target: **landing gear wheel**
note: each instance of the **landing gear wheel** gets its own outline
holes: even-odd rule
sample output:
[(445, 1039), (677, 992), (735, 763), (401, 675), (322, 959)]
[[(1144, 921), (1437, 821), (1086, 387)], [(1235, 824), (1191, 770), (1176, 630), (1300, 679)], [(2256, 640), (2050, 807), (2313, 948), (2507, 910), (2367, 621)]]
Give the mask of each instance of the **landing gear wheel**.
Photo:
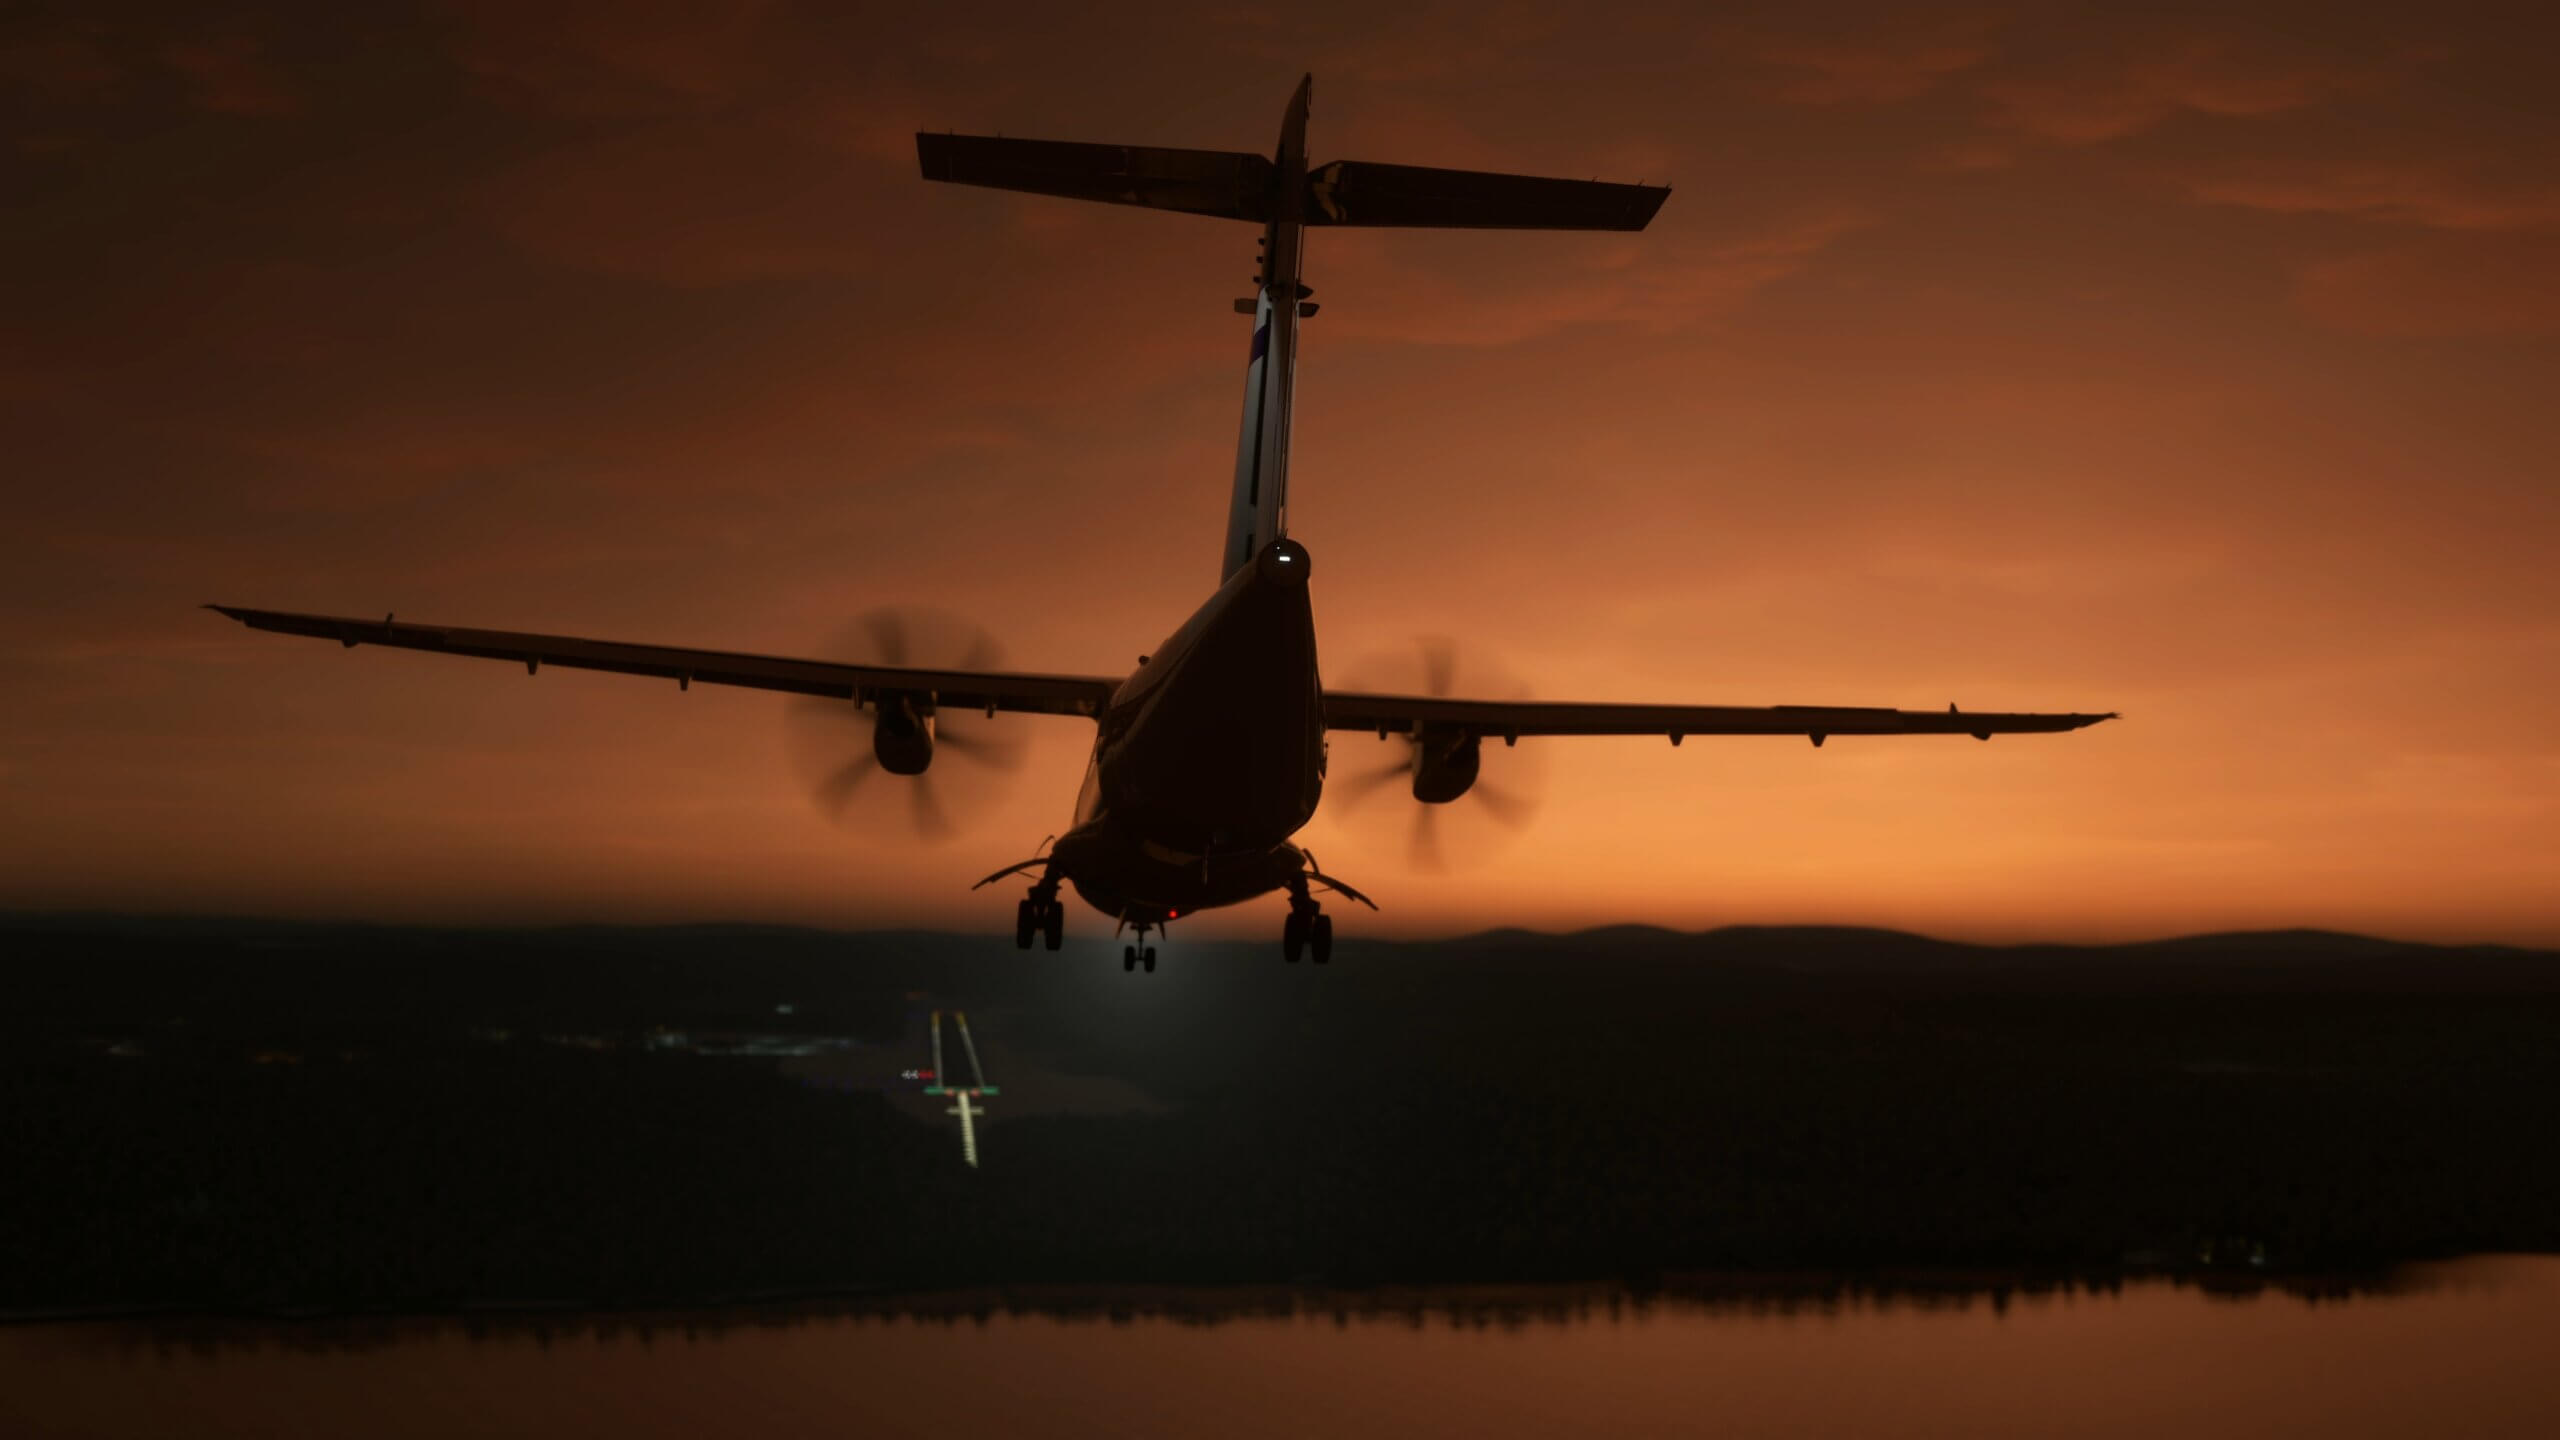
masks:
[(1322, 966), (1329, 963), (1332, 944), (1332, 931), (1331, 916), (1319, 913), (1309, 919), (1307, 930), (1307, 941), (1313, 963)]
[(1035, 900), (1026, 899), (1018, 903), (1015, 934), (1015, 942), (1018, 949), (1027, 950), (1031, 948), (1033, 936), (1040, 923), (1040, 908)]
[(1054, 952), (1060, 949), (1062, 944), (1064, 907), (1062, 902), (1053, 900), (1046, 903), (1038, 927), (1046, 950)]
[(1124, 946), (1124, 972), (1135, 970), (1138, 963), (1138, 949), (1134, 946)]
[(1155, 948), (1151, 946), (1145, 948), (1141, 953), (1140, 964), (1145, 971), (1151, 974), (1155, 972), (1157, 955)]
[(1283, 949), (1286, 962), (1294, 965), (1300, 960), (1308, 938), (1308, 915), (1294, 910), (1284, 920)]

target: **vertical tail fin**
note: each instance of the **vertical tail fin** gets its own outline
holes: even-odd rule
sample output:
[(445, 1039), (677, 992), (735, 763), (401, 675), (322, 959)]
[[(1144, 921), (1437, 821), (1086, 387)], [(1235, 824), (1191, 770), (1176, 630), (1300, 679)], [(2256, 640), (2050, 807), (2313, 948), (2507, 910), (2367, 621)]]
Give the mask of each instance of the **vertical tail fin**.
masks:
[(1347, 161), (1310, 168), (1304, 144), (1313, 77), (1303, 77), (1286, 110), (1277, 151), (1269, 158), (1251, 153), (1082, 144), (951, 135), (917, 135), (920, 168), (931, 179), (1256, 222), (1265, 226), (1255, 297), (1236, 303), (1254, 319), (1235, 474), (1221, 565), (1223, 580), (1285, 534), (1288, 460), (1298, 321), (1316, 310), (1300, 277), (1304, 232), (1308, 226), (1350, 226), (1642, 230), (1668, 195), (1668, 188)]
[(1288, 106), (1272, 167), (1273, 182), (1253, 303), (1254, 321), (1235, 473), (1220, 573), (1222, 581), (1250, 563), (1263, 548), (1285, 535), (1287, 471), (1299, 320), (1308, 310), (1300, 274), (1306, 200), (1306, 157), (1304, 143), (1312, 76), (1303, 77)]

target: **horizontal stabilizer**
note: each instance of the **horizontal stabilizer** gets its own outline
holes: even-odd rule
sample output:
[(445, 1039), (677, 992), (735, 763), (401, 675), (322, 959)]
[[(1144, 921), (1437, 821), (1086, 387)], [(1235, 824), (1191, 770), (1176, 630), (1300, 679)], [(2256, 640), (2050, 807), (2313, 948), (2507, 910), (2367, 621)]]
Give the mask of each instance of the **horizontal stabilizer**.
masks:
[(1635, 231), (1644, 229), (1669, 193), (1668, 187), (1540, 177), (1354, 161), (1338, 161), (1310, 170), (1305, 224), (1317, 225)]
[(919, 133), (916, 148), (925, 179), (1260, 222), (1268, 220), (1274, 168), (1268, 157), (1249, 153)]

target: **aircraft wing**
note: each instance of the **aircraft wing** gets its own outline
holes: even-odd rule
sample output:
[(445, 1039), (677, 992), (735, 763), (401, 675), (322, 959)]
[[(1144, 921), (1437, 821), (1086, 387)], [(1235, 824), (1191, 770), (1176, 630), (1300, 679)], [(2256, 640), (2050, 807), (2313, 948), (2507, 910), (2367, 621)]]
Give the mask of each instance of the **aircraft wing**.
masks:
[(1952, 705), (1944, 712), (1861, 707), (1799, 706), (1748, 707), (1479, 700), (1325, 691), (1326, 727), (1392, 734), (1427, 729), (1464, 732), (1478, 737), (1557, 736), (1665, 736), (1675, 744), (1689, 736), (1805, 736), (1818, 746), (1832, 735), (1970, 735), (1985, 741), (1995, 734), (2062, 732), (2116, 718), (2115, 714), (1962, 712)]
[(941, 707), (1095, 717), (1121, 681), (1100, 677), (886, 667), (401, 622), (310, 615), (213, 605), (207, 607), (255, 629), (334, 640), (348, 647), (369, 644), (520, 663), (532, 674), (545, 665), (671, 679), (688, 689), (695, 682), (864, 701), (888, 694), (930, 694)]

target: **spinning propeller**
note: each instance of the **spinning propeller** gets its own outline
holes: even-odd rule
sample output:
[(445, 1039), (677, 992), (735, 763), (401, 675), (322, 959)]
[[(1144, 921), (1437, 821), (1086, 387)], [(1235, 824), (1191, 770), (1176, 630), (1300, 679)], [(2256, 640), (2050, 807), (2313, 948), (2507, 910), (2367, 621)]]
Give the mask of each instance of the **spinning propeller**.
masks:
[[(1405, 835), (1407, 862), (1417, 870), (1441, 871), (1486, 860), (1534, 817), (1545, 772), (1539, 750), (1506, 746), (1500, 736), (1478, 738), (1426, 728), (1416, 733), (1363, 741), (1357, 734), (1337, 734), (1333, 742), (1335, 767), (1325, 792), (1334, 815), (1354, 828), (1371, 828), (1393, 808), (1375, 799), (1400, 782), (1413, 811)], [(1376, 657), (1355, 665), (1342, 688), (1365, 692), (1499, 700), (1527, 698), (1526, 687), (1503, 669), (1475, 655), (1463, 663), (1455, 641), (1426, 637), (1409, 657)]]
[[(879, 834), (879, 811), (901, 805), (915, 838), (930, 843), (947, 840), (998, 802), (1024, 759), (1027, 741), (1020, 716), (936, 707), (930, 694), (910, 694), (863, 704), (817, 697), (795, 698), (785, 711), (793, 757), (820, 812), (855, 834)], [(902, 606), (868, 611), (839, 633), (827, 657), (868, 665), (984, 671), (1001, 665), (1001, 649), (983, 629), (948, 612)]]

